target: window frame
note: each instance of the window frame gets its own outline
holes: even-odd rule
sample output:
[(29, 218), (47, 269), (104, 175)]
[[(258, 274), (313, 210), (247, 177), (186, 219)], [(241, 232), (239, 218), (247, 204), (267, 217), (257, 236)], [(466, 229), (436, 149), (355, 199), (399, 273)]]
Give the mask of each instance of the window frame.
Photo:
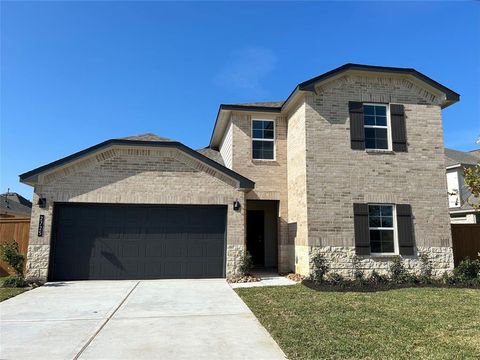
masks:
[[(250, 125), (251, 129), (251, 157), (252, 161), (276, 161), (276, 120), (274, 119), (260, 118), (253, 118), (252, 116)], [(266, 141), (273, 142), (273, 158), (271, 159), (262, 159), (254, 158), (253, 149), (253, 142), (256, 141)], [(254, 128), (253, 130), (253, 122), (256, 121), (265, 121), (272, 122), (273, 124), (273, 139), (257, 138), (256, 139), (253, 135)]]
[[(373, 230), (393, 230), (394, 252), (370, 252), (371, 256), (375, 256), (379, 257), (386, 256), (394, 256), (399, 255), (399, 249), (398, 236), (397, 223), (396, 208), (395, 204), (389, 203), (368, 203), (368, 228), (369, 240), (370, 244), (371, 244), (370, 231)], [(387, 227), (370, 227), (370, 214), (369, 207), (372, 206), (392, 206), (392, 222), (393, 228)], [(370, 246), (371, 251), (371, 245)]]
[(363, 110), (363, 120), (364, 134), (365, 132), (365, 128), (374, 128), (385, 129), (386, 127), (387, 133), (387, 149), (371, 148), (367, 148), (366, 143), (366, 136), (365, 139), (365, 151), (376, 151), (380, 152), (382, 151), (389, 152), (393, 151), (392, 148), (392, 139), (391, 128), (390, 103), (363, 103), (363, 109), (366, 105), (369, 106), (384, 106), (386, 109), (386, 126), (372, 125), (365, 125), (365, 113)]

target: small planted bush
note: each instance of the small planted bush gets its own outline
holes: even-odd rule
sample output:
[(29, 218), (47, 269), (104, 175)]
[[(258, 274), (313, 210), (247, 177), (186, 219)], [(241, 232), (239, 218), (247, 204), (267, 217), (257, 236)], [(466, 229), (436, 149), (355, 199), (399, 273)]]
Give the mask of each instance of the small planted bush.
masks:
[(389, 268), (391, 280), (396, 283), (404, 283), (405, 281), (405, 276), (407, 272), (404, 265), (403, 260), (400, 256), (397, 256), (393, 258), (392, 263)]
[(24, 269), (25, 260), (25, 256), (19, 252), (19, 248), (18, 243), (14, 240), (13, 240), (0, 245), (0, 258), (5, 262), (15, 271), (16, 275), (7, 277), (4, 281), (2, 287), (23, 287), (27, 285), (27, 284), (23, 275)]
[(251, 254), (247, 251), (245, 253), (240, 260), (239, 269), (238, 269), (240, 273), (241, 276), (250, 275), (250, 273), (253, 267), (253, 262)]
[(9, 276), (3, 281), (3, 285), (1, 285), (5, 288), (16, 288), (23, 287), (27, 286), (27, 283), (24, 277), (22, 276)]
[(454, 270), (454, 275), (457, 280), (462, 281), (467, 281), (474, 280), (480, 278), (480, 260), (464, 259)]
[(345, 286), (348, 282), (341, 274), (337, 273), (330, 273), (328, 276), (328, 282), (333, 285), (337, 286), (341, 286), (341, 287)]
[(389, 269), (390, 271), (390, 277), (391, 281), (397, 284), (403, 284), (419, 282), (416, 276), (408, 271), (405, 267), (403, 259), (399, 256), (393, 257), (393, 259)]
[(341, 274), (333, 272), (329, 272), (330, 267), (326, 259), (321, 253), (312, 258), (313, 269), (310, 280), (305, 282), (314, 288), (326, 291), (383, 291), (392, 289), (416, 286), (453, 287), (467, 287), (480, 288), (480, 260), (472, 260), (468, 259), (461, 262), (457, 268), (452, 272), (445, 272), (441, 278), (437, 278), (433, 277), (433, 266), (427, 254), (419, 254), (419, 273), (413, 273), (406, 268), (404, 261), (400, 256), (393, 258), (390, 265), (388, 274), (381, 274), (374, 269), (368, 277), (358, 265), (359, 261), (354, 258), (353, 265), (353, 278), (344, 278)]
[(313, 265), (312, 278), (314, 282), (319, 283), (323, 283), (325, 279), (325, 275), (326, 275), (330, 268), (327, 260), (323, 255), (319, 253), (314, 256), (312, 260)]
[(375, 270), (373, 270), (369, 278), (368, 279), (370, 284), (376, 285), (387, 284), (389, 281), (388, 277), (386, 275), (382, 275), (380, 274)]
[(358, 257), (356, 256), (354, 256), (353, 261), (353, 270), (354, 268), (353, 274), (355, 282), (359, 283), (360, 284), (364, 284), (366, 281), (365, 274), (363, 270), (361, 270), (360, 265), (360, 261)]
[(419, 255), (420, 263), (420, 273), (419, 280), (420, 282), (425, 284), (429, 284), (433, 281), (432, 277), (433, 271), (433, 267), (432, 263), (429, 258), (427, 253), (422, 253)]
[(0, 253), (1, 259), (7, 263), (15, 272), (18, 275), (23, 275), (23, 270), (25, 262), (25, 256), (19, 252), (19, 248), (18, 243), (14, 240), (13, 240), (0, 245)]

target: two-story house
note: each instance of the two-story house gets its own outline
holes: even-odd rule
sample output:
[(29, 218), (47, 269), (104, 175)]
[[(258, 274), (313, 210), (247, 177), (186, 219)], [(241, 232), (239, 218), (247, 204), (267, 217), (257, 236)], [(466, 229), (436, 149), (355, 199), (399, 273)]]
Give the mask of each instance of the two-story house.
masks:
[(385, 271), (393, 255), (401, 255), (412, 269), (419, 266), (418, 253), (428, 253), (436, 274), (452, 269), (453, 263), (443, 148), (441, 110), (459, 100), (458, 94), (413, 69), (348, 64), (297, 85), (284, 101), (220, 105), (209, 147), (196, 151), (178, 142), (150, 135), (109, 140), (21, 175), (21, 182), (35, 186), (28, 260), (28, 276), (46, 280), (222, 277), (235, 274), (243, 254), (249, 250), (256, 265), (306, 275), (311, 271), (311, 258), (320, 252), (329, 258), (332, 270), (351, 277), (355, 269)]
[(445, 148), (445, 160), (450, 213), (451, 223), (468, 223), (475, 224), (480, 223), (480, 213), (473, 208), (472, 204), (478, 203), (479, 199), (475, 198), (471, 193), (465, 183), (464, 176), (464, 169), (478, 165), (480, 162), (480, 150), (475, 150), (467, 152)]

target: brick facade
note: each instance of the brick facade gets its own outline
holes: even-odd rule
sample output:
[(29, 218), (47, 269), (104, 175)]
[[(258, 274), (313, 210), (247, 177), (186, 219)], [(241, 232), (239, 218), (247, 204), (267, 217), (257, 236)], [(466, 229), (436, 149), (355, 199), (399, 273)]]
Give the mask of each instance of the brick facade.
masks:
[[(246, 245), (246, 215), (249, 200), (278, 200), (278, 271), (283, 272), (293, 271), (307, 276), (312, 270), (311, 261), (313, 256), (322, 252), (330, 261), (332, 270), (351, 277), (355, 265), (366, 271), (386, 271), (391, 257), (356, 257), (353, 216), (353, 203), (378, 203), (411, 204), (417, 255), (405, 257), (408, 268), (419, 270), (418, 253), (429, 254), (436, 276), (452, 269), (453, 265), (443, 150), (441, 108), (443, 95), (404, 76), (388, 74), (348, 72), (343, 75), (320, 83), (311, 91), (303, 91), (280, 113), (240, 110), (230, 112), (223, 142), (225, 148), (220, 150), (228, 167), (255, 182), (255, 188), (247, 193), (240, 191), (232, 178), (177, 149), (121, 146), (114, 146), (40, 174), (35, 187), (27, 268), (29, 276), (43, 279), (47, 277), (53, 202), (70, 202), (144, 204), (228, 204), (227, 235), (227, 275), (235, 274)], [(404, 104), (408, 152), (351, 150), (348, 101)], [(275, 145), (275, 161), (252, 160), (252, 144), (251, 133), (252, 119), (275, 119), (276, 140)], [(41, 238), (37, 236), (39, 214), (45, 215), (45, 234)], [(41, 209), (36, 205), (39, 196), (47, 198), (47, 209)], [(241, 201), (241, 209), (235, 212), (231, 206), (235, 200)]]
[[(287, 219), (288, 210), (287, 193), (287, 123), (284, 117), (261, 113), (249, 115), (238, 113), (233, 113), (231, 119), (233, 135), (232, 144), (232, 169), (255, 182), (255, 189), (246, 194), (246, 200), (275, 200), (279, 201), (278, 235), (278, 263), (279, 271), (284, 272), (290, 271), (290, 267), (288, 264), (288, 249), (289, 241)], [(252, 160), (252, 144), (251, 135), (252, 117), (256, 119), (271, 119), (275, 121), (275, 129), (276, 135), (275, 149), (276, 155), (274, 161)]]
[[(442, 95), (431, 92), (411, 81), (396, 76), (343, 75), (316, 88), (314, 92), (305, 93), (282, 117), (252, 112), (233, 113), (230, 118), (233, 125), (233, 158), (232, 169), (256, 182), (255, 190), (247, 193), (247, 198), (278, 199), (283, 212), (279, 215), (282, 226), (279, 242), (279, 262), (281, 271), (289, 270), (306, 275), (310, 273), (312, 256), (324, 251), (335, 269), (347, 275), (351, 273), (355, 251), (353, 220), (353, 203), (380, 203), (411, 204), (417, 255), (405, 258), (410, 268), (419, 268), (418, 252), (430, 254), (437, 274), (453, 268), (453, 262), (444, 170), (442, 121), (441, 114)], [(405, 109), (408, 152), (379, 152), (351, 150), (350, 139), (348, 101), (392, 103), (404, 104)], [(277, 119), (277, 157), (275, 162), (253, 161), (251, 155), (251, 118)], [(369, 256), (356, 263), (368, 271), (386, 271), (391, 257), (374, 258)]]
[[(231, 180), (220, 174), (209, 175), (202, 170), (204, 165), (175, 149), (154, 149), (123, 146), (117, 146), (90, 156), (84, 159), (41, 176), (34, 192), (27, 266), (27, 276), (45, 281), (47, 277), (54, 202), (75, 202), (129, 204), (193, 204), (228, 205), (227, 226), (227, 275), (235, 274), (245, 243), (245, 206), (244, 193), (231, 185)], [(39, 215), (45, 215), (44, 235), (40, 238), (37, 234)], [(47, 199), (47, 208), (41, 209), (37, 204), (39, 195)], [(242, 205), (240, 211), (234, 211), (232, 207), (235, 200), (239, 200)]]
[[(354, 246), (353, 203), (380, 203), (411, 204), (416, 246), (429, 253), (443, 253), (442, 261), (435, 255), (437, 269), (450, 269), (454, 266), (451, 254), (451, 242), (443, 152), (443, 140), (440, 97), (425, 90), (406, 80), (381, 76), (344, 76), (316, 90), (317, 94), (310, 94), (305, 97), (307, 137), (306, 145), (307, 179), (308, 245), (315, 251), (329, 247), (343, 247), (349, 254)], [(404, 104), (405, 109), (408, 152), (374, 152), (351, 150), (350, 143), (348, 101), (396, 103)], [(377, 269), (384, 269), (389, 258), (375, 259)]]

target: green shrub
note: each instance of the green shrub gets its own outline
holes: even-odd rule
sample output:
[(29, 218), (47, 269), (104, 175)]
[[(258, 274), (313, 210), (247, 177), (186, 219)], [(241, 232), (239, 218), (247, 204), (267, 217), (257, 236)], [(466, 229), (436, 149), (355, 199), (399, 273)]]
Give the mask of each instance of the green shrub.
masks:
[(320, 253), (315, 255), (312, 259), (313, 266), (312, 277), (314, 282), (320, 283), (324, 282), (325, 274), (329, 271), (330, 267), (329, 267), (327, 259), (321, 254)]
[(27, 286), (27, 282), (26, 282), (24, 277), (22, 276), (8, 276), (3, 282), (2, 287), (7, 288), (16, 288), (23, 287)]
[(10, 266), (11, 266), (18, 276), (22, 276), (24, 268), (25, 260), (25, 256), (19, 252), (19, 248), (18, 243), (14, 240), (13, 240), (0, 245), (0, 258)]
[(251, 254), (247, 251), (245, 253), (240, 260), (239, 269), (239, 271), (242, 276), (249, 275), (253, 267), (253, 262)]
[(401, 283), (403, 282), (403, 278), (406, 272), (406, 271), (405, 267), (403, 263), (403, 259), (399, 256), (395, 256), (392, 260), (392, 263), (389, 268), (391, 280), (396, 283)]
[(359, 259), (356, 255), (353, 258), (353, 265), (354, 273), (353, 273), (355, 281), (360, 284), (364, 284), (366, 282), (365, 275), (364, 270), (363, 272), (360, 268)]
[(368, 277), (368, 282), (375, 285), (378, 284), (387, 284), (389, 281), (388, 277), (384, 275), (379, 274), (376, 270), (373, 270), (369, 278)]
[(480, 260), (472, 260), (468, 258), (462, 261), (461, 261), (459, 265), (454, 269), (454, 275), (457, 280), (462, 281), (474, 280), (480, 277)]
[(395, 256), (392, 261), (392, 263), (389, 268), (390, 273), (390, 277), (393, 282), (398, 284), (413, 283), (417, 282), (417, 279), (415, 275), (411, 273), (405, 268), (403, 260), (400, 256)]
[(333, 285), (340, 286), (345, 286), (347, 283), (347, 281), (341, 274), (337, 273), (330, 273), (328, 276), (328, 282)]
[(427, 253), (422, 253), (419, 255), (420, 263), (420, 273), (419, 282), (427, 284), (432, 283), (433, 279), (432, 280), (433, 267), (432, 263), (429, 258)]

